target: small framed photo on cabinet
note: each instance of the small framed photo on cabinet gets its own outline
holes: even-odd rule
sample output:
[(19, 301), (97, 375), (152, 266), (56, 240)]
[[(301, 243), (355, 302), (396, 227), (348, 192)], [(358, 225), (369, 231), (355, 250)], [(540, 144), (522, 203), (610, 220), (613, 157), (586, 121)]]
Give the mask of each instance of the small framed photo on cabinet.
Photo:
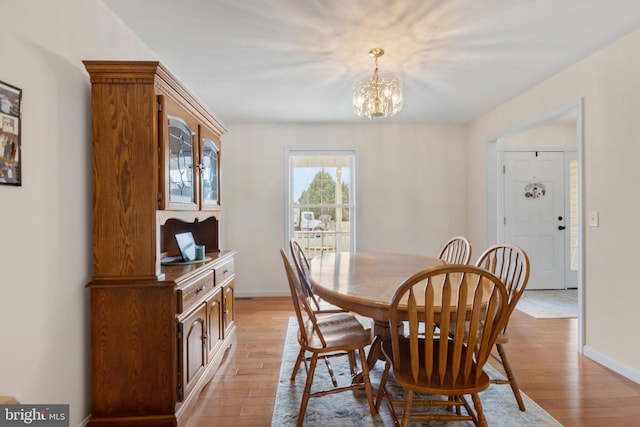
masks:
[(20, 133), (21, 125), (21, 119), (20, 115), (22, 90), (4, 82), (0, 81), (0, 184), (20, 186), (22, 182), (21, 171), (21, 137)]

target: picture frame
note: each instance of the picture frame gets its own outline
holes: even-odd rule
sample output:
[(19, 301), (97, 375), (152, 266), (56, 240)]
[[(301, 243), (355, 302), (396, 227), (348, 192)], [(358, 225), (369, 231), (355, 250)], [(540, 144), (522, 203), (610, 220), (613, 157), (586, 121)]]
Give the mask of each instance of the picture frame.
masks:
[(0, 184), (7, 185), (22, 186), (22, 169), (21, 165), (22, 161), (21, 146), (21, 105), (22, 89), (14, 86), (0, 80)]

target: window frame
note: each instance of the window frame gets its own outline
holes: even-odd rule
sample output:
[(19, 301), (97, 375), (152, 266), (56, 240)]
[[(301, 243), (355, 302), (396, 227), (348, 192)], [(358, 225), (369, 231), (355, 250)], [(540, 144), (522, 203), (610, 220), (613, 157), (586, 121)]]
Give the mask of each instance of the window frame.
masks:
[(326, 208), (336, 209), (341, 208), (345, 208), (349, 209), (349, 241), (350, 251), (356, 252), (356, 220), (357, 216), (356, 187), (356, 174), (358, 154), (355, 148), (308, 149), (290, 147), (286, 149), (285, 158), (285, 162), (287, 170), (285, 187), (286, 191), (285, 204), (285, 237), (286, 247), (288, 248), (290, 240), (295, 237), (294, 222), (294, 213), (296, 209), (301, 207), (294, 201), (295, 193), (293, 176), (294, 172), (294, 159), (298, 156), (344, 156), (349, 158), (349, 166), (350, 170), (349, 179), (349, 203), (343, 204), (320, 204), (306, 205), (303, 207)]

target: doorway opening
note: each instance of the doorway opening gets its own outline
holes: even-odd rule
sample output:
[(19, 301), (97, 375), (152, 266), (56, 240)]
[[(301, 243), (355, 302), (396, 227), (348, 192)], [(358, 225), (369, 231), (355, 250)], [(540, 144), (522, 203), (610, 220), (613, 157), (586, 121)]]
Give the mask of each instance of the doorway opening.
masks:
[(497, 242), (510, 242), (522, 247), (532, 258), (532, 275), (527, 289), (577, 289), (578, 347), (582, 353), (584, 327), (583, 302), (582, 196), (583, 192), (581, 164), (583, 146), (582, 137), (582, 99), (502, 133), (487, 144), (487, 230), (488, 246)]

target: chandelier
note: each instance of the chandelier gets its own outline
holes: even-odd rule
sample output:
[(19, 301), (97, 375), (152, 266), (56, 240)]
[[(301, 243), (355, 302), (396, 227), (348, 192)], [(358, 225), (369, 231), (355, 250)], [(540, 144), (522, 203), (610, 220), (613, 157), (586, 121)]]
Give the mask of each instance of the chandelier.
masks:
[(369, 51), (369, 56), (375, 59), (375, 67), (373, 76), (369, 77), (364, 77), (355, 83), (353, 91), (353, 110), (358, 116), (371, 119), (389, 117), (393, 116), (402, 109), (403, 103), (402, 85), (398, 79), (392, 75), (378, 73), (378, 58), (384, 54), (384, 50), (380, 48), (374, 48)]

